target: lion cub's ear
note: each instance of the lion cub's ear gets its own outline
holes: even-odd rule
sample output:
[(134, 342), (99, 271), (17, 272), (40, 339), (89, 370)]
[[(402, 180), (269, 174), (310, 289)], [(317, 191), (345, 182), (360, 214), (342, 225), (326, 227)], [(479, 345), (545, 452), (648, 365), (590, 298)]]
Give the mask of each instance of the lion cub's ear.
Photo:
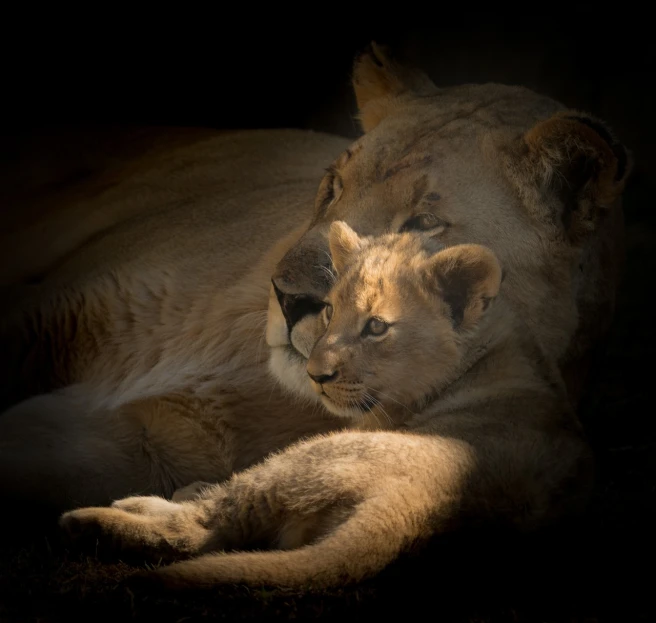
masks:
[(565, 230), (571, 240), (575, 240), (595, 229), (597, 223), (606, 210), (610, 209), (622, 192), (631, 167), (628, 153), (603, 123), (589, 116), (573, 111), (565, 111), (539, 123), (526, 133), (511, 148), (506, 157), (510, 177), (522, 195), (528, 208), (537, 218), (552, 223)]
[(418, 69), (405, 67), (392, 60), (387, 49), (373, 41), (362, 54), (355, 59), (352, 80), (359, 110), (359, 118), (364, 131), (368, 132), (378, 125), (381, 120), (410, 99), (437, 93), (438, 89), (428, 77)]
[(491, 302), (498, 294), (503, 277), (500, 264), (495, 254), (489, 248), (479, 245), (467, 244), (450, 247), (434, 255), (429, 260), (428, 278), (433, 289), (437, 286), (438, 294), (446, 303), (450, 309), (453, 324), (456, 329), (465, 330), (472, 328), (476, 324)]
[(336, 221), (331, 224), (328, 238), (329, 246), (333, 264), (338, 273), (342, 273), (346, 265), (350, 262), (353, 255), (361, 249), (362, 241), (354, 230), (343, 221)]

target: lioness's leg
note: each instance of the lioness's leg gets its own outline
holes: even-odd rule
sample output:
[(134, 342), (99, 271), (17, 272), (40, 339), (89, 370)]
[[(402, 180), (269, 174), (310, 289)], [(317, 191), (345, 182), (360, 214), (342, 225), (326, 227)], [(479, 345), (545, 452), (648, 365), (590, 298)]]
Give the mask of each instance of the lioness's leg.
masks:
[[(230, 479), (227, 483), (201, 489), (198, 498), (177, 505), (161, 507), (158, 498), (119, 500), (112, 509), (94, 508), (73, 511), (62, 516), (61, 527), (76, 537), (90, 534), (106, 548), (169, 558), (201, 553), (200, 557), (157, 570), (150, 577), (171, 587), (220, 583), (236, 583), (299, 586), (306, 584), (326, 586), (359, 580), (382, 569), (415, 542), (473, 519), (499, 521), (521, 527), (534, 527), (565, 514), (585, 492), (576, 473), (577, 464), (588, 459), (585, 445), (576, 434), (558, 435), (527, 429), (519, 436), (515, 427), (492, 426), (482, 430), (473, 421), (471, 428), (448, 437), (394, 433), (342, 433), (301, 443)], [(228, 550), (265, 547), (274, 551), (232, 552)]]
[(179, 487), (199, 479), (218, 481), (227, 478), (232, 468), (225, 448), (226, 438), (218, 423), (208, 423), (198, 411), (199, 405), (182, 393), (136, 401), (112, 410), (94, 409), (92, 399), (78, 386), (25, 400), (0, 416), (0, 497), (4, 500), (21, 500), (60, 511), (78, 506), (106, 504), (130, 494), (155, 494), (169, 496)]
[[(156, 498), (131, 498), (115, 502), (111, 508), (90, 508), (69, 512), (62, 517), (61, 525), (73, 538), (89, 539), (122, 554), (131, 552), (157, 559), (189, 556), (191, 542), (197, 554), (206, 554), (186, 567), (171, 567), (166, 576), (181, 584), (187, 581), (292, 584), (315, 581), (327, 585), (339, 579), (356, 580), (381, 569), (413, 541), (430, 535), (430, 515), (443, 505), (452, 505), (453, 492), (469, 461), (468, 452), (457, 444), (439, 443), (436, 449), (434, 439), (400, 434), (359, 434), (343, 433), (302, 443), (232, 478), (224, 484), (192, 487), (189, 500), (176, 505)], [(453, 472), (442, 484), (435, 484), (433, 476), (421, 463), (431, 459), (441, 449), (438, 463)], [(218, 551), (240, 550), (254, 548), (271, 548), (277, 551), (267, 553), (211, 554)]]
[[(189, 309), (193, 303), (204, 310), (202, 297), (195, 291), (192, 280), (182, 278), (173, 271), (134, 268), (133, 272), (116, 270), (95, 276), (86, 283), (62, 285), (49, 284), (21, 289), (22, 294), (0, 304), (0, 410), (29, 397), (79, 383), (92, 387), (96, 405), (113, 406), (144, 396), (163, 393), (191, 382), (197, 375), (195, 344), (207, 345), (207, 341), (214, 338), (221, 345), (222, 336), (213, 324), (205, 337), (201, 335), (208, 317), (194, 316)], [(194, 330), (194, 339), (190, 340), (183, 327)], [(218, 315), (219, 306), (206, 302)], [(219, 362), (204, 360), (203, 364), (208, 367)]]
[(111, 376), (111, 368), (103, 364), (115, 354), (116, 349), (111, 342), (111, 333), (120, 341), (117, 329), (120, 325), (121, 299), (109, 288), (103, 293), (103, 283), (99, 283), (99, 293), (91, 287), (78, 287), (20, 286), (0, 289), (0, 412), (27, 398), (52, 391), (74, 383), (83, 382), (89, 378), (93, 369), (104, 366), (106, 378)]
[(50, 377), (51, 368), (43, 369), (40, 364), (37, 353), (31, 348), (32, 336), (35, 330), (29, 310), (34, 308), (34, 300), (38, 298), (40, 290), (38, 286), (19, 285), (15, 286), (0, 286), (0, 412), (23, 399), (35, 394), (47, 391), (55, 387), (56, 381)]

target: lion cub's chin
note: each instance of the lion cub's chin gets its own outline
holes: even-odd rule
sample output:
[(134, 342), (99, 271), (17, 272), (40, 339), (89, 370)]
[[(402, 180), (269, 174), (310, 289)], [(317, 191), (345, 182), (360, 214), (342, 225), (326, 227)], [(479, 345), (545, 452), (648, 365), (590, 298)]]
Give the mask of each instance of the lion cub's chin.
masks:
[(351, 428), (363, 430), (388, 430), (396, 428), (400, 420), (398, 414), (395, 416), (390, 416), (386, 411), (382, 411), (376, 406), (369, 409), (362, 409), (350, 407), (341, 407), (332, 402), (325, 394), (322, 398), (322, 403), (328, 412), (344, 421), (347, 426)]
[(339, 417), (352, 420), (361, 421), (365, 415), (371, 412), (367, 409), (341, 406), (337, 404), (326, 394), (321, 394), (321, 401), (323, 405), (330, 413)]

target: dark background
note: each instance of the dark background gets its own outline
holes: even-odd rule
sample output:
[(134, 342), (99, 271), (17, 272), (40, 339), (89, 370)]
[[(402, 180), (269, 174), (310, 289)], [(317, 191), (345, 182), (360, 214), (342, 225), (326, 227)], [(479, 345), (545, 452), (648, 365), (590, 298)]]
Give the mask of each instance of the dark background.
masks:
[(424, 4), (422, 9), (412, 3), (370, 7), (309, 2), (292, 10), (215, 3), (205, 10), (178, 7), (175, 12), (127, 10), (119, 5), (94, 5), (94, 11), (46, 14), (35, 7), (17, 16), (4, 16), (4, 130), (14, 134), (56, 124), (126, 122), (171, 125), (201, 125), (224, 127), (300, 126), (352, 135), (357, 131), (348, 114), (353, 109), (348, 75), (354, 54), (372, 39), (389, 44), (402, 57), (423, 66), (439, 86), (465, 82), (498, 81), (524, 85), (604, 117), (642, 158), (655, 162), (648, 152), (653, 133), (655, 52), (654, 29), (647, 9), (631, 2), (593, 3), (521, 3), (516, 8), (500, 3), (484, 10), (466, 2), (461, 9), (439, 3)]
[(107, 588), (107, 577), (88, 561), (68, 559), (36, 539), (33, 545), (0, 557), (0, 605), (9, 604), (5, 620), (31, 620), (31, 616), (66, 618), (80, 606), (118, 621), (134, 613), (174, 620), (188, 616), (316, 617), (381, 616), (400, 612), (449, 613), (449, 621), (654, 621), (654, 526), (656, 522), (656, 435), (653, 429), (653, 363), (656, 340), (651, 299), (656, 260), (654, 91), (656, 36), (647, 5), (616, 3), (539, 3), (519, 9), (497, 4), (484, 10), (471, 6), (399, 3), (365, 7), (325, 3), (297, 4), (293, 10), (217, 3), (202, 11), (184, 3), (150, 10), (95, 4), (66, 13), (63, 8), (22, 7), (20, 16), (5, 9), (2, 44), (1, 165), (29, 172), (33, 162), (85, 157), (78, 147), (79, 138), (115, 124), (184, 125), (217, 127), (302, 127), (357, 136), (349, 77), (353, 56), (372, 39), (391, 45), (399, 56), (423, 68), (439, 86), (468, 82), (495, 81), (525, 85), (604, 119), (635, 156), (634, 172), (626, 192), (628, 262), (615, 323), (604, 356), (600, 357), (581, 414), (598, 459), (599, 472), (596, 499), (582, 524), (572, 530), (514, 544), (436, 550), (409, 564), (401, 563), (361, 589), (306, 596), (283, 593), (218, 591), (209, 602), (204, 596), (172, 603), (166, 596), (137, 603)]

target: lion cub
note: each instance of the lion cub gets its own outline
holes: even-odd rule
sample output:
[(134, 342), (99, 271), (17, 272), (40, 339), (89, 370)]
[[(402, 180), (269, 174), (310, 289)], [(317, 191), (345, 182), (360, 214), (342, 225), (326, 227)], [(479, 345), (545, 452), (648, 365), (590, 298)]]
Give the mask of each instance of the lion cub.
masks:
[(502, 279), (502, 270), (494, 253), (485, 247), (469, 244), (446, 248), (434, 239), (423, 239), (415, 233), (390, 234), (373, 239), (360, 238), (345, 222), (334, 222), (331, 227), (329, 241), (333, 262), (339, 276), (327, 297), (323, 315), (326, 331), (311, 353), (307, 367), (310, 382), (327, 409), (333, 414), (367, 421), (366, 414), (371, 412), (381, 423), (396, 424), (422, 409), (445, 387), (462, 374), (472, 331), (478, 326), (489, 304), (498, 294)]

